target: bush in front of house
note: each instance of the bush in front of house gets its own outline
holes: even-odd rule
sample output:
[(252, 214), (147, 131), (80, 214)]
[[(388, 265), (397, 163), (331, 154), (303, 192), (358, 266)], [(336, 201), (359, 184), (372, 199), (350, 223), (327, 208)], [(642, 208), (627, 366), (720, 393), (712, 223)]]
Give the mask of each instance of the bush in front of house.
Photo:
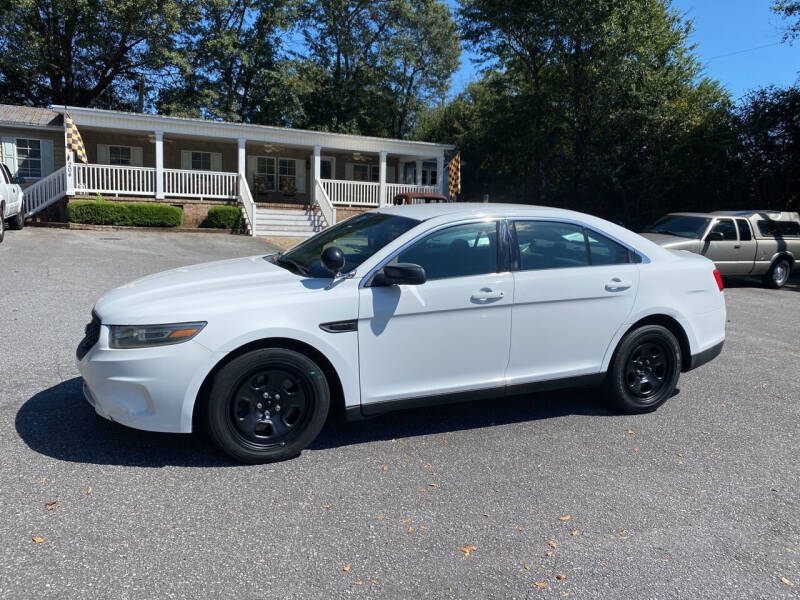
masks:
[(74, 223), (123, 226), (160, 227), (179, 227), (182, 222), (182, 208), (162, 204), (140, 203), (110, 202), (99, 199), (97, 200), (82, 200), (70, 201), (67, 207), (68, 221)]
[(210, 208), (203, 224), (204, 227), (211, 228), (235, 230), (239, 230), (243, 228), (243, 218), (240, 208), (235, 206), (220, 206)]

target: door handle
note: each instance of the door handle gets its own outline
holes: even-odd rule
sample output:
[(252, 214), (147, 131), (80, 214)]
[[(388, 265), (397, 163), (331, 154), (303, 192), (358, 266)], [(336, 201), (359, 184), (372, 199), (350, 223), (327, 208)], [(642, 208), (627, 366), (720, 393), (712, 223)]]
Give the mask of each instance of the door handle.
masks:
[(496, 300), (500, 299), (504, 297), (504, 292), (499, 290), (495, 291), (490, 288), (483, 288), (471, 296), (471, 300), (481, 302)]
[(632, 285), (632, 283), (628, 281), (624, 281), (618, 277), (615, 277), (610, 280), (606, 282), (604, 286), (606, 290), (611, 292), (622, 291), (629, 289)]
[(739, 249), (740, 247), (740, 245), (739, 244), (735, 244), (733, 247), (735, 248), (733, 249)]

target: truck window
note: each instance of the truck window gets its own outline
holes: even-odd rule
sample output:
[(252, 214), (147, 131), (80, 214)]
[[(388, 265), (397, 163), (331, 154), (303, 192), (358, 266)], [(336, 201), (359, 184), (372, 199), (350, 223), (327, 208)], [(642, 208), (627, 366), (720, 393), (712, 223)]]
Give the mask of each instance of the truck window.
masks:
[(722, 232), (724, 236), (724, 241), (736, 241), (737, 239), (736, 227), (735, 227), (732, 219), (720, 219), (712, 228), (711, 232)]
[(793, 221), (772, 221), (760, 220), (757, 224), (762, 235), (768, 237), (796, 237), (800, 236), (800, 223)]
[(744, 219), (737, 219), (736, 222), (738, 227), (739, 233), (739, 237), (740, 241), (750, 241), (752, 238), (751, 230), (748, 222)]

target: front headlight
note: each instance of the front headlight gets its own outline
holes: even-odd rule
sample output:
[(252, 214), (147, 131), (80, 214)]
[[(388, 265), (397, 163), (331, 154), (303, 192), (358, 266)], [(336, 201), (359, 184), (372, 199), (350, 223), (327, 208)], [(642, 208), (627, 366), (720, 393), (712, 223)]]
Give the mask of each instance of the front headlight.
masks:
[(188, 322), (180, 323), (157, 325), (129, 326), (123, 325), (110, 325), (110, 349), (121, 349), (138, 348), (176, 344), (190, 340), (198, 334), (205, 326), (207, 322)]

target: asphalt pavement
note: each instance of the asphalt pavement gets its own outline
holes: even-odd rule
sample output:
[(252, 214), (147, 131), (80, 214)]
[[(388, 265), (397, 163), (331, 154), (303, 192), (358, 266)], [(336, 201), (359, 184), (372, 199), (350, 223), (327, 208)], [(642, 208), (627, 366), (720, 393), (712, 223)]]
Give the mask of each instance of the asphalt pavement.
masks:
[(0, 256), (0, 598), (437, 598), (797, 598), (800, 591), (800, 284), (774, 292), (749, 281), (727, 281), (728, 339), (720, 358), (680, 378), (679, 392), (654, 414), (627, 417), (607, 410), (597, 390), (580, 389), (405, 412), (357, 424), (330, 423), (300, 458), (277, 464), (243, 467), (224, 458), (201, 433), (185, 435), (154, 434), (129, 429), (99, 418), (83, 399), (73, 355), (94, 301), (107, 290), (142, 275), (196, 262), (268, 252), (265, 242), (239, 236), (30, 229), (7, 232)]

